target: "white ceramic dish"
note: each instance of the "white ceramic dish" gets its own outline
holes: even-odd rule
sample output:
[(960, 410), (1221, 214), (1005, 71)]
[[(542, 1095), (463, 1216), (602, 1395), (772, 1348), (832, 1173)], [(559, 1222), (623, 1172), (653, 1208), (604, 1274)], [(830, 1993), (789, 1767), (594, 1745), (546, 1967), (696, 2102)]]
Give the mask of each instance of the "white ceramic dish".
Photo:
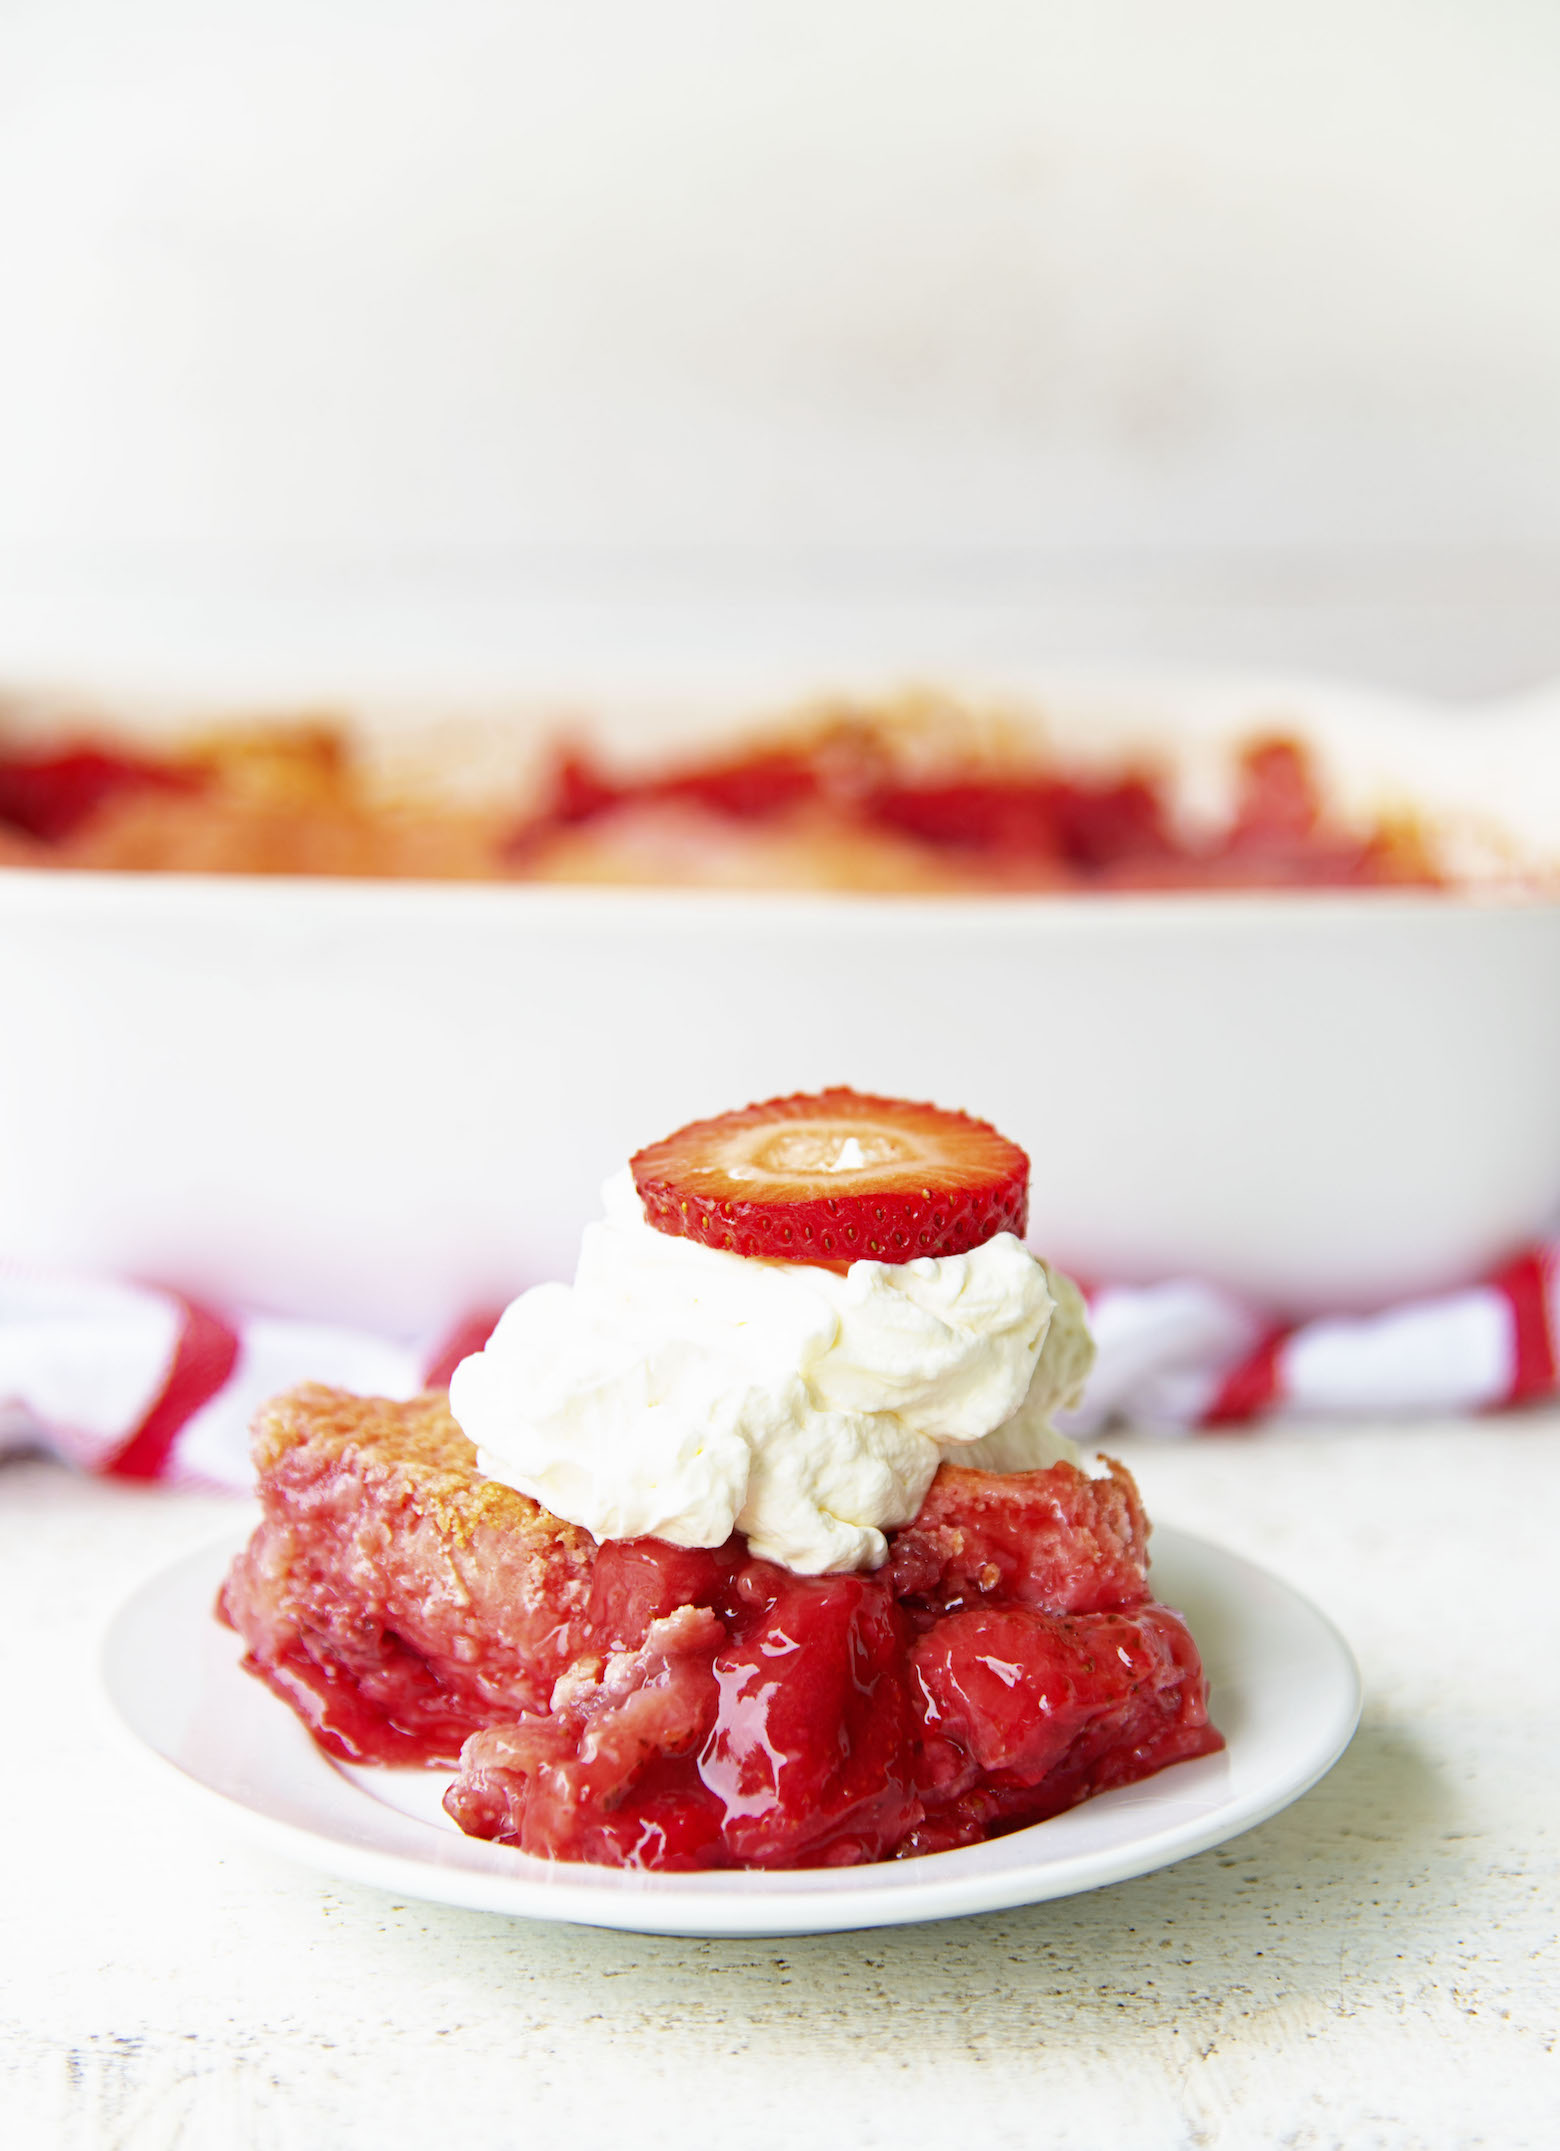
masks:
[(646, 1875), (550, 1863), (462, 1836), (438, 1805), (446, 1774), (335, 1767), (321, 1755), (288, 1709), (240, 1668), (241, 1644), (211, 1616), (216, 1590), (239, 1542), (228, 1540), (187, 1557), (140, 1588), (114, 1620), (104, 1650), (104, 1676), (111, 1701), (135, 1737), (273, 1849), (327, 1873), (407, 1895), (491, 1911), (651, 1933), (762, 1936), (893, 1925), (1000, 1909), (1078, 1893), (1155, 1870), (1254, 1827), (1299, 1797), (1333, 1765), (1352, 1737), (1361, 1704), (1357, 1668), (1336, 1629), (1301, 1596), (1249, 1561), (1165, 1528), (1154, 1534), (1154, 1589), (1188, 1616), (1210, 1678), (1213, 1712), (1228, 1748), (993, 1843), (910, 1862), (785, 1874)]
[[(12, 873), (0, 874), (0, 1000), (12, 1049), (0, 1056), (0, 1256), (147, 1275), (221, 1298), (413, 1332), (569, 1268), (601, 1180), (633, 1149), (697, 1115), (778, 1091), (840, 1081), (977, 1109), (1025, 1144), (1034, 1158), (1033, 1235), (1046, 1254), (1087, 1275), (1139, 1280), (1197, 1271), (1292, 1314), (1373, 1303), (1466, 1280), (1543, 1228), (1560, 1209), (1560, 900), (1500, 892), (933, 900)], [(1174, 746), (1190, 797), (1215, 783), (1225, 740), (1277, 721), (1312, 738), (1341, 796), (1493, 811), (1504, 798), (1529, 852), (1560, 836), (1553, 711), (1514, 711), (1485, 722), (1314, 688), (1228, 681), (1199, 687), (1137, 682), (1130, 691), (1031, 686), (1065, 751), (1097, 754), (1145, 737)], [(661, 705), (603, 707), (603, 730), (640, 751), (713, 724)]]

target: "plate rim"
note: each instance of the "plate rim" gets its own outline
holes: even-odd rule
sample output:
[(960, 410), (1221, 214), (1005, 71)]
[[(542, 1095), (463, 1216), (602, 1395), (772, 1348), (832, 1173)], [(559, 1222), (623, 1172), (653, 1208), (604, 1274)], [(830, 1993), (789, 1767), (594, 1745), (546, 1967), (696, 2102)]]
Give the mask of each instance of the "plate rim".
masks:
[[(119, 1690), (116, 1657), (137, 1623), (154, 1617), (164, 1595), (226, 1564), (248, 1540), (249, 1532), (228, 1530), (159, 1566), (119, 1602), (104, 1629), (97, 1658), (101, 1693), (123, 1739), (192, 1797), (237, 1825), (245, 1836), (320, 1874), (467, 1910), (644, 1935), (768, 1939), (898, 1926), (1021, 1908), (1135, 1880), (1245, 1834), (1303, 1797), (1336, 1765), (1355, 1735), (1364, 1699), (1358, 1663), (1336, 1623), (1303, 1592), (1262, 1564), (1198, 1534), (1158, 1524), (1158, 1549), (1217, 1569), (1223, 1565), (1273, 1593), (1309, 1626), (1318, 1655), (1328, 1657), (1334, 1684), (1326, 1731), (1299, 1762), (1261, 1787), (1161, 1827), (1126, 1845), (988, 1873), (950, 1873), (937, 1863), (959, 1859), (964, 1848), (903, 1863), (882, 1862), (904, 1879), (851, 1889), (849, 1878), (867, 1870), (814, 1870), (841, 1879), (831, 1890), (797, 1893), (795, 1872), (716, 1872), (644, 1877), (603, 1887), (593, 1868), (578, 1878), (570, 1863), (536, 1863), (551, 1871), (508, 1876), (381, 1849), (281, 1818), (204, 1776), (156, 1744), (136, 1723)], [(355, 1781), (315, 1750), (319, 1766), (350, 1786)], [(1047, 1827), (1044, 1821), (1008, 1835), (1009, 1844)]]

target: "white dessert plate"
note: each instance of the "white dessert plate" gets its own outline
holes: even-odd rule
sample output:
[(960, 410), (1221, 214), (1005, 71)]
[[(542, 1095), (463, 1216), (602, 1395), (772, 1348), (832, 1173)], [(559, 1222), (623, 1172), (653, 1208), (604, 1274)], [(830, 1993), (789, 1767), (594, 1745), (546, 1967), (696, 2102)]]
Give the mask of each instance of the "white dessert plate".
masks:
[(543, 1861), (461, 1835), (439, 1805), (448, 1772), (338, 1767), (322, 1756), (289, 1709), (240, 1668), (241, 1643), (211, 1615), (216, 1591), (239, 1542), (228, 1539), (186, 1557), (142, 1586), (113, 1620), (102, 1667), (110, 1699), (133, 1734), (191, 1785), (222, 1802), (233, 1819), (276, 1851), (329, 1874), (406, 1895), (492, 1912), (648, 1933), (761, 1937), (886, 1926), (998, 1910), (1083, 1892), (1149, 1872), (1223, 1842), (1272, 1816), (1308, 1790), (1344, 1752), (1359, 1719), (1360, 1679), (1348, 1647), (1326, 1618), (1298, 1593), (1253, 1563), (1199, 1539), (1165, 1528), (1154, 1534), (1155, 1593), (1187, 1615), (1211, 1681), (1213, 1715), (1229, 1743), (1223, 1753), (1188, 1763), (991, 1843), (905, 1862), (784, 1873), (644, 1874)]

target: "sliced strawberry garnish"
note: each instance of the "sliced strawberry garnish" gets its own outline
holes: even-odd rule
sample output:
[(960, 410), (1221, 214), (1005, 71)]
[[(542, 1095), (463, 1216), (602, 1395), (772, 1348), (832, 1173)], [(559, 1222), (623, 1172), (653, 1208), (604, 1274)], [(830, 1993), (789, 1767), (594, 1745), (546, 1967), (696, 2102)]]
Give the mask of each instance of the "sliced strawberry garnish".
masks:
[(633, 1156), (630, 1167), (648, 1220), (659, 1231), (746, 1256), (836, 1265), (862, 1259), (894, 1263), (963, 1252), (1004, 1231), (1022, 1235), (1027, 1221), (1029, 1158), (991, 1126), (965, 1114), (839, 1088), (775, 1099), (686, 1127)]

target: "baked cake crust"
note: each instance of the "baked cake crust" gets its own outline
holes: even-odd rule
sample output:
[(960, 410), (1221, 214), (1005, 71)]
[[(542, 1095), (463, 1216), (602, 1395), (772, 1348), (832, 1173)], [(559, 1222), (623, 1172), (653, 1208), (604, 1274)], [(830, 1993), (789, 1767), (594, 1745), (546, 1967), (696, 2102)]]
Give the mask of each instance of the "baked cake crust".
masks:
[(507, 1714), (545, 1709), (553, 1683), (584, 1647), (596, 1542), (523, 1494), (477, 1475), (474, 1449), (450, 1416), (445, 1392), (430, 1392), (402, 1404), (308, 1384), (276, 1399), (259, 1413), (253, 1435), (263, 1520), (223, 1587), (220, 1612), (245, 1638), (252, 1664), (299, 1710), (323, 1745), (345, 1758), (455, 1761), (466, 1734)]

